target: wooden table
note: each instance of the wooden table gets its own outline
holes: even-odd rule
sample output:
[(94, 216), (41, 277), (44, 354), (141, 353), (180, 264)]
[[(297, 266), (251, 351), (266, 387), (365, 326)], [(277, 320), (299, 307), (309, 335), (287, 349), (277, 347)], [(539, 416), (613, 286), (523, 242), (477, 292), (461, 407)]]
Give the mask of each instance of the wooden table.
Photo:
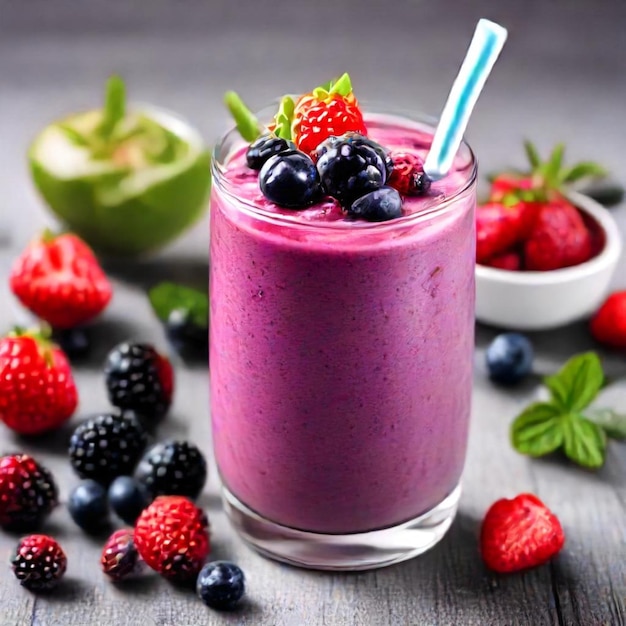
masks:
[[(540, 0), (493, 4), (483, 0), (471, 3), (356, 0), (344, 3), (328, 0), (304, 3), (245, 1), (154, 0), (150, 2), (42, 0), (0, 2), (0, 327), (25, 319), (8, 292), (5, 279), (11, 260), (38, 228), (49, 222), (29, 182), (24, 157), (29, 139), (49, 118), (96, 103), (105, 77), (113, 70), (125, 74), (133, 98), (168, 106), (191, 118), (210, 140), (227, 124), (219, 101), (225, 88), (236, 88), (256, 106), (281, 93), (304, 89), (348, 68), (363, 99), (396, 102), (403, 107), (438, 112), (478, 16), (488, 15), (510, 26), (510, 40), (472, 121), (470, 136), (485, 171), (521, 161), (520, 138), (535, 138), (544, 151), (558, 140), (567, 140), (571, 158), (596, 158), (624, 178), (626, 38), (623, 31), (626, 9), (624, 3), (545, 2)], [(618, 625), (626, 623), (626, 447), (612, 444), (605, 468), (593, 474), (558, 461), (532, 461), (513, 452), (508, 442), (508, 424), (538, 389), (536, 379), (508, 392), (486, 382), (482, 350), (496, 331), (478, 327), (473, 421), (462, 503), (457, 520), (443, 542), (424, 557), (377, 572), (337, 575), (307, 572), (269, 562), (247, 549), (233, 533), (221, 511), (215, 470), (201, 501), (211, 517), (215, 558), (235, 559), (247, 573), (250, 591), (245, 609), (229, 616), (212, 613), (190, 595), (151, 575), (119, 590), (104, 580), (97, 564), (102, 542), (82, 535), (61, 506), (45, 527), (68, 551), (69, 569), (65, 584), (49, 597), (35, 597), (19, 587), (6, 565), (16, 538), (0, 533), (0, 626), (184, 626), (219, 624), (262, 626)], [(0, 430), (0, 448), (23, 448), (49, 466), (60, 481), (63, 501), (75, 482), (66, 457), (67, 436), (81, 415), (107, 409), (100, 367), (109, 348), (125, 338), (144, 339), (164, 346), (161, 329), (150, 313), (144, 289), (162, 279), (205, 283), (207, 270), (207, 221), (158, 257), (139, 263), (109, 265), (115, 284), (115, 301), (101, 320), (91, 359), (76, 371), (82, 402), (77, 416), (68, 427), (40, 441), (22, 441)], [(477, 553), (477, 533), (484, 511), (496, 498), (533, 490), (561, 517), (567, 536), (566, 548), (553, 563), (522, 575), (499, 577), (486, 572)], [(210, 455), (207, 368), (177, 363), (178, 391), (164, 434), (194, 440)], [(574, 353), (594, 347), (583, 324), (531, 336), (537, 349), (536, 374), (551, 372)], [(602, 354), (608, 374), (621, 379), (609, 398), (623, 409), (626, 405), (625, 356)], [(626, 261), (614, 285), (626, 287)], [(626, 232), (626, 207), (614, 211)]]

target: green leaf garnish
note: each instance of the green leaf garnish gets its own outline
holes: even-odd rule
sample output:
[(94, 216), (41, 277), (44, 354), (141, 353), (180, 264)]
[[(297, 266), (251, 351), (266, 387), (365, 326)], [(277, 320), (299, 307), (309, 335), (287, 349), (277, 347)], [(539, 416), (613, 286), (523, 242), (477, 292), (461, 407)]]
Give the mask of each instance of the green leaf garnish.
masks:
[(256, 117), (244, 103), (238, 94), (233, 91), (227, 91), (224, 97), (224, 102), (235, 121), (238, 130), (244, 140), (248, 142), (252, 142), (260, 136), (262, 131), (259, 123)]
[(102, 119), (99, 125), (98, 130), (99, 134), (108, 139), (114, 131), (119, 122), (125, 117), (126, 111), (126, 90), (124, 81), (119, 76), (113, 75), (107, 80), (106, 89), (105, 102), (102, 115)]
[(524, 146), (527, 157), (532, 169), (534, 170), (538, 169), (541, 165), (541, 159), (536, 148), (533, 143), (528, 140), (524, 142)]
[(346, 97), (352, 93), (352, 86), (350, 77), (348, 73), (345, 73), (333, 82), (331, 88), (328, 90), (330, 95), (334, 94), (338, 94), (342, 96)]
[(555, 374), (546, 378), (544, 382), (550, 391), (551, 397), (549, 401), (532, 404), (516, 417), (511, 427), (511, 441), (514, 448), (520, 453), (535, 457), (542, 456), (561, 449), (570, 460), (582, 466), (593, 469), (603, 466), (606, 454), (606, 439), (612, 429), (618, 432), (621, 427), (626, 437), (626, 416), (618, 416), (607, 410), (600, 413), (591, 411), (583, 412), (595, 398), (602, 387), (605, 379), (600, 360), (594, 352), (587, 352), (573, 357)]
[(611, 409), (604, 408), (602, 409), (590, 410), (587, 414), (588, 419), (602, 428), (609, 438), (619, 440), (626, 440), (626, 414), (617, 413)]
[(570, 359), (559, 372), (546, 378), (544, 382), (550, 391), (555, 402), (563, 411), (578, 412), (587, 407), (594, 399), (604, 384), (604, 375), (598, 355), (590, 351), (576, 356)]
[(279, 137), (288, 140), (292, 140), (292, 130), (291, 130), (295, 106), (293, 99), (289, 96), (285, 96), (281, 99), (278, 111), (274, 118), (275, 124), (274, 133)]
[(598, 164), (593, 162), (581, 162), (573, 166), (564, 170), (561, 174), (561, 182), (566, 184), (573, 183), (585, 178), (601, 178), (607, 176), (607, 170)]
[(166, 322), (172, 311), (179, 310), (188, 315), (192, 322), (199, 327), (204, 328), (208, 327), (208, 297), (206, 293), (189, 287), (169, 282), (163, 282), (150, 289), (148, 296), (152, 307), (159, 320)]

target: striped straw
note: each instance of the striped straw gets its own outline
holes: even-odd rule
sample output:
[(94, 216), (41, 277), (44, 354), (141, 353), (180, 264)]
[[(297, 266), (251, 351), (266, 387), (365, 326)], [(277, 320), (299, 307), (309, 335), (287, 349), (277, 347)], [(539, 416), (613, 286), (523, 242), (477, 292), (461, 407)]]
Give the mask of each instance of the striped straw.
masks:
[(444, 177), (450, 170), (475, 104), (507, 38), (507, 30), (498, 24), (482, 18), (478, 23), (465, 58), (453, 85), (445, 105), (424, 165), (424, 171), (430, 179), (435, 181)]

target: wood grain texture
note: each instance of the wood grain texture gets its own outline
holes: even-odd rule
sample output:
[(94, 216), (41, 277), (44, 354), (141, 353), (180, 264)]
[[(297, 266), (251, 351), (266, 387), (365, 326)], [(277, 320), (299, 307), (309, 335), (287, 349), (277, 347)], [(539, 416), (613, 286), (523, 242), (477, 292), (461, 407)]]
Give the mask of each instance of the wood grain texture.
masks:
[[(226, 125), (219, 95), (228, 88), (239, 89), (253, 105), (261, 105), (278, 94), (308, 87), (348, 68), (364, 100), (395, 101), (400, 107), (438, 112), (478, 16), (488, 15), (510, 27), (510, 40), (471, 122), (470, 137), (484, 171), (521, 162), (520, 138), (530, 136), (544, 149), (565, 138), (572, 159), (596, 158), (622, 177), (626, 170), (624, 117), (626, 57), (626, 4), (615, 2), (520, 0), (507, 3), (397, 0), (392, 6), (372, 0), (298, 2), (259, 0), (201, 2), (197, 0), (151, 0), (150, 4), (117, 0), (0, 1), (0, 328), (25, 319), (3, 280), (13, 256), (48, 219), (32, 189), (24, 163), (25, 148), (35, 132), (53, 117), (97, 102), (104, 78), (114, 70), (127, 76), (132, 97), (174, 108), (194, 121), (207, 138), (215, 137)], [(511, 392), (492, 387), (485, 379), (482, 351), (496, 331), (478, 328), (473, 419), (461, 509), (457, 520), (442, 543), (420, 559), (377, 572), (334, 575), (303, 571), (266, 561), (245, 547), (229, 527), (221, 511), (215, 468), (201, 501), (212, 521), (213, 557), (239, 561), (249, 577), (249, 598), (242, 611), (226, 615), (213, 614), (190, 595), (151, 575), (119, 589), (105, 581), (97, 566), (103, 538), (88, 538), (73, 525), (63, 507), (54, 513), (45, 530), (57, 536), (69, 555), (68, 577), (56, 595), (36, 597), (18, 587), (6, 564), (17, 538), (0, 533), (0, 626), (186, 626), (226, 624), (252, 626), (616, 626), (626, 624), (626, 446), (613, 445), (606, 467), (595, 475), (556, 461), (531, 461), (512, 452), (508, 442), (509, 421), (536, 392), (536, 379)], [(108, 348), (125, 338), (141, 338), (164, 345), (161, 330), (150, 314), (144, 289), (164, 278), (203, 283), (207, 274), (207, 220), (158, 257), (133, 265), (119, 262), (106, 265), (115, 282), (115, 300), (99, 324), (92, 358), (76, 370), (82, 401), (77, 417), (107, 408), (100, 368)], [(518, 576), (497, 577), (486, 572), (478, 556), (477, 536), (483, 512), (495, 499), (529, 490), (538, 493), (561, 517), (567, 534), (566, 548), (553, 564)], [(207, 368), (177, 363), (178, 391), (174, 408), (162, 435), (193, 439), (210, 455)], [(61, 484), (62, 500), (76, 482), (64, 454), (71, 426), (41, 441), (21, 441), (1, 429), (0, 450), (19, 447), (34, 454), (51, 468)], [(594, 347), (581, 323), (555, 332), (534, 334), (537, 374), (552, 371), (573, 353)], [(626, 360), (621, 356), (603, 354), (610, 376), (623, 379), (606, 401), (626, 407)], [(614, 285), (626, 287), (626, 264), (623, 260)], [(614, 211), (626, 231), (626, 206)]]

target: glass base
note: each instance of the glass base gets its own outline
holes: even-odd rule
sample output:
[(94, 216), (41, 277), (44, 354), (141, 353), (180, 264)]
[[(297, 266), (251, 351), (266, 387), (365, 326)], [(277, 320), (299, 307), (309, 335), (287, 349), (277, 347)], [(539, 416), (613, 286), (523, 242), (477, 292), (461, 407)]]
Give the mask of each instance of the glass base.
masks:
[(353, 571), (380, 568), (413, 558), (427, 551), (439, 542), (448, 530), (456, 514), (462, 487), (458, 486), (436, 507), (414, 519), (395, 526), (368, 532), (349, 534), (325, 534), (303, 531), (280, 525), (262, 517), (244, 505), (226, 487), (222, 488), (224, 507), (233, 525), (247, 543), (264, 556), (299, 567), (320, 570)]

